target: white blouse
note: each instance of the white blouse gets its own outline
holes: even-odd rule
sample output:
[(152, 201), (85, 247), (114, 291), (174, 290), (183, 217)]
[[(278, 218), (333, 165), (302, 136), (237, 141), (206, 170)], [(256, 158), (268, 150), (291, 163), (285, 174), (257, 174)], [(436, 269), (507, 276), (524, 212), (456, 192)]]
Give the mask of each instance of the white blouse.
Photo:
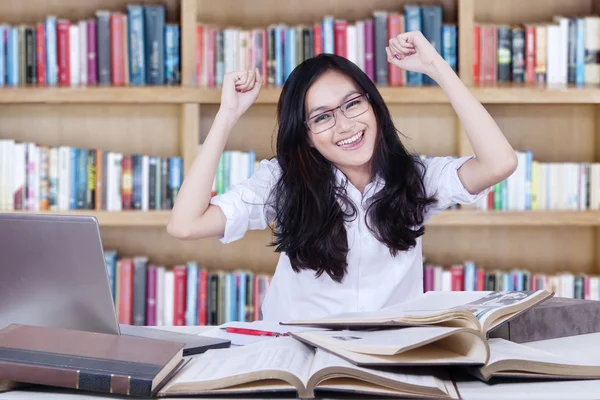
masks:
[[(262, 307), (263, 319), (274, 322), (323, 317), (344, 312), (371, 311), (412, 299), (423, 292), (422, 236), (417, 239), (416, 246), (405, 252), (399, 252), (396, 257), (392, 257), (387, 247), (376, 239), (366, 227), (364, 219), (368, 199), (382, 187), (382, 181), (378, 179), (366, 186), (364, 196), (346, 179), (344, 174), (337, 170), (336, 177), (347, 182), (347, 193), (357, 206), (360, 217), (345, 223), (349, 245), (347, 273), (341, 283), (335, 282), (325, 272), (317, 279), (313, 270), (303, 270), (297, 273), (292, 270), (288, 256), (281, 252), (273, 278), (265, 296)], [(276, 159), (262, 161), (249, 179), (231, 187), (228, 192), (213, 197), (209, 203), (220, 206), (227, 219), (224, 235), (218, 239), (223, 243), (228, 243), (242, 238), (248, 229), (265, 229), (274, 217), (274, 210), (270, 205), (266, 205), (270, 191), (280, 174), (280, 168)], [(454, 204), (468, 204), (476, 201), (487, 194), (490, 188), (474, 195), (467, 192), (458, 176), (457, 169), (472, 156), (458, 158), (448, 157), (433, 157), (424, 160), (426, 167), (424, 182), (428, 194), (437, 193), (438, 204), (430, 207), (426, 215), (425, 222), (433, 216)]]

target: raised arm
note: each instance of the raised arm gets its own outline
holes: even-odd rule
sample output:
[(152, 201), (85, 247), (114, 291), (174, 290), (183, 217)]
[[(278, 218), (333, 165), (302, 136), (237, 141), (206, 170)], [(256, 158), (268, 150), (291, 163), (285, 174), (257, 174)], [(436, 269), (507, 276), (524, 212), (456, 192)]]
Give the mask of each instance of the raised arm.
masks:
[(476, 157), (464, 163), (458, 171), (459, 177), (465, 188), (471, 193), (475, 194), (507, 178), (515, 171), (518, 161), (515, 152), (493, 119), (487, 111), (471, 93), (450, 66), (418, 30), (401, 34), (389, 40), (390, 47), (386, 47), (388, 62), (401, 68), (411, 71), (424, 73), (437, 82), (449, 99), (465, 131)]
[(167, 227), (167, 231), (170, 235), (182, 239), (196, 239), (219, 236), (224, 232), (226, 220), (225, 216), (219, 207), (210, 204), (211, 192), (219, 161), (230, 133), (233, 127), (242, 115), (256, 99), (262, 85), (262, 81), (258, 69), (253, 70), (225, 73), (222, 88), (221, 104), (211, 128), (180, 188)]

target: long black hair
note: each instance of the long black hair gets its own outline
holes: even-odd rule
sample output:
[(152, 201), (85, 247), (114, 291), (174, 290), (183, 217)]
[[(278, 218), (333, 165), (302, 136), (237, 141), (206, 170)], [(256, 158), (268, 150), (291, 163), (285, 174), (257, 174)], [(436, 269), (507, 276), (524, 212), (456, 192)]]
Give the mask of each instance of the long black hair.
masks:
[(344, 223), (357, 217), (356, 206), (347, 195), (345, 186), (336, 182), (334, 165), (311, 146), (308, 137), (311, 133), (304, 127), (305, 113), (305, 94), (314, 81), (327, 71), (336, 71), (352, 79), (363, 92), (367, 93), (377, 121), (377, 135), (371, 166), (373, 176), (379, 174), (385, 183), (382, 189), (375, 194), (365, 213), (367, 226), (378, 240), (386, 245), (393, 256), (414, 246), (417, 238), (424, 233), (423, 221), (426, 208), (436, 200), (426, 194), (423, 179), (424, 167), (418, 155), (410, 155), (401, 142), (383, 98), (370, 78), (357, 66), (345, 58), (332, 54), (321, 54), (303, 62), (293, 70), (283, 86), (277, 109), (277, 133), (276, 158), (281, 169), (281, 174), (271, 193), (275, 215), (274, 222), (274, 239), (271, 244), (279, 252), (285, 252), (289, 258), (294, 271), (298, 272), (303, 269), (314, 270), (317, 276), (327, 273), (333, 280), (341, 282), (346, 272), (349, 245)]

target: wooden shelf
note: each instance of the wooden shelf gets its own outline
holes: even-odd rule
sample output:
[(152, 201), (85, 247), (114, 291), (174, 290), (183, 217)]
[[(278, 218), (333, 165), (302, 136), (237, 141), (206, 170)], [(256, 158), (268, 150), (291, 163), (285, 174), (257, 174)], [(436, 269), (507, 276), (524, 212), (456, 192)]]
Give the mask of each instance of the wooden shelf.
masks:
[[(430, 220), (427, 226), (559, 226), (600, 226), (600, 211), (490, 211), (468, 210), (449, 210), (437, 215)], [(124, 211), (120, 212), (85, 210), (75, 210), (73, 211), (61, 211), (57, 212), (41, 211), (36, 212), (28, 211), (8, 211), (12, 213), (32, 213), (66, 215), (90, 215), (97, 218), (100, 226), (109, 227), (159, 227), (166, 226), (171, 211)]]
[[(169, 87), (26, 87), (0, 88), (0, 104), (30, 104), (93, 103), (116, 104), (122, 103), (139, 104), (182, 104), (186, 103), (219, 104), (221, 99), (221, 90), (217, 88), (210, 88), (173, 86)], [(507, 85), (509, 86), (480, 86), (471, 88), (472, 92), (480, 102), (487, 104), (600, 104), (600, 87), (533, 87)], [(450, 101), (439, 87), (380, 87), (379, 89), (386, 102), (390, 104), (446, 104)], [(255, 104), (276, 104), (282, 89), (264, 86)]]
[(600, 104), (600, 86), (585, 86), (579, 87), (567, 85), (563, 86), (529, 86), (508, 84), (506, 85), (482, 86), (472, 87), (472, 91), (479, 101), (485, 104), (592, 104)]
[[(104, 227), (159, 227), (167, 225), (170, 214), (170, 210), (158, 211), (120, 211), (122, 212), (110, 211), (76, 210), (71, 211), (8, 211), (10, 213), (29, 213), (63, 215), (80, 215), (93, 216), (97, 218), (99, 226)], [(5, 214), (7, 211), (0, 211)]]
[(0, 104), (58, 104), (65, 103), (70, 104), (75, 103), (79, 104), (83, 103), (90, 104), (100, 103), (109, 104), (129, 103), (134, 104), (158, 104), (162, 103), (171, 104), (193, 103), (203, 96), (198, 94), (199, 88), (184, 88), (177, 86), (116, 87), (106, 86), (108, 87), (30, 87), (0, 88)]
[(529, 226), (533, 227), (556, 226), (600, 226), (600, 212), (596, 211), (561, 211), (557, 210), (521, 211), (490, 211), (468, 210), (454, 210), (450, 211), (446, 211), (432, 218), (427, 226), (512, 226), (525, 227)]

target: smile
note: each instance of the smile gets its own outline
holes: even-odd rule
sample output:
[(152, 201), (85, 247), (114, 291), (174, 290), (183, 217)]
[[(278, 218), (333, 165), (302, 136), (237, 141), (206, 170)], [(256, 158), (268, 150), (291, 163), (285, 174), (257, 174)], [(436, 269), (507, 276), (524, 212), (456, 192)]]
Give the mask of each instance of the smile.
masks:
[(350, 146), (357, 143), (358, 142), (362, 139), (364, 135), (364, 131), (362, 131), (347, 139), (342, 140), (336, 143), (338, 147), (343, 147)]

